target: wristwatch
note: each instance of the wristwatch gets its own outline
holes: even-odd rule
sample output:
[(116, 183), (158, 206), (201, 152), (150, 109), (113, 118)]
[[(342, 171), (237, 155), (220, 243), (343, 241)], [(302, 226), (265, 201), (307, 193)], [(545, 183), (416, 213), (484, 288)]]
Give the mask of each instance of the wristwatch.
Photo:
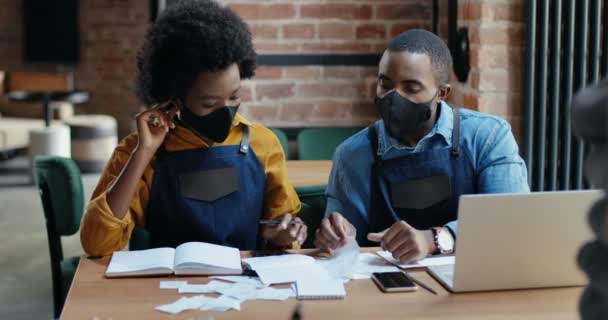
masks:
[(454, 252), (454, 246), (455, 242), (454, 238), (451, 233), (447, 228), (443, 227), (431, 228), (433, 233), (434, 241), (435, 245), (439, 251), (440, 254), (448, 254)]

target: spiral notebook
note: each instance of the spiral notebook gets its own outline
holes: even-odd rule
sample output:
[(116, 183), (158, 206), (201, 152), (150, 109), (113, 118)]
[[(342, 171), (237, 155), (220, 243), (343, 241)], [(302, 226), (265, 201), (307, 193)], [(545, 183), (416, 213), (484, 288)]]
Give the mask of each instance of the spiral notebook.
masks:
[(297, 297), (298, 300), (333, 300), (344, 299), (346, 294), (343, 281), (339, 279), (320, 279), (304, 278), (296, 281)]

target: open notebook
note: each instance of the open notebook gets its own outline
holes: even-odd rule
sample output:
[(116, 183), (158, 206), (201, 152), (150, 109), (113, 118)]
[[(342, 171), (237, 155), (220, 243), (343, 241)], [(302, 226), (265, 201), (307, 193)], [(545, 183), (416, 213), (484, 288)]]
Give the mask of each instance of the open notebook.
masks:
[(119, 277), (161, 275), (219, 275), (238, 274), (242, 273), (240, 254), (238, 249), (229, 247), (200, 242), (189, 242), (181, 245), (176, 248), (161, 248), (136, 251), (122, 251), (114, 252), (106, 272), (106, 277)]

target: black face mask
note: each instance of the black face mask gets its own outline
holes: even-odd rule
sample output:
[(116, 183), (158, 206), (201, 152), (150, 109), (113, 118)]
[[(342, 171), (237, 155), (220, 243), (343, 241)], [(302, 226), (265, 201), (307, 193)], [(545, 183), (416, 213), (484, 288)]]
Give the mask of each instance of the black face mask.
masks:
[(193, 113), (188, 107), (184, 106), (181, 110), (181, 114), (180, 119), (193, 130), (202, 135), (218, 143), (225, 141), (229, 134), (235, 116), (239, 107), (240, 106), (226, 106), (204, 116), (199, 116)]
[(417, 132), (430, 118), (432, 113), (431, 109), (431, 105), (437, 94), (429, 101), (425, 103), (415, 103), (402, 96), (395, 90), (382, 97), (375, 97), (375, 103), (378, 111), (383, 119), (385, 127), (390, 135), (396, 139), (401, 139), (404, 135)]

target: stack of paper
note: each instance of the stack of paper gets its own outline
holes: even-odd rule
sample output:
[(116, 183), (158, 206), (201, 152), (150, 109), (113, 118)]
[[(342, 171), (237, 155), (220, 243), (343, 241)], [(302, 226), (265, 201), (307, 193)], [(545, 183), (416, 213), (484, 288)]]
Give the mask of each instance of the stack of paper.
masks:
[(246, 259), (244, 261), (251, 269), (255, 270), (263, 284), (289, 283), (296, 282), (297, 299), (336, 299), (343, 298), (345, 294), (343, 283), (343, 279), (350, 276), (358, 258), (359, 253), (359, 249), (354, 240), (354, 247), (352, 243), (345, 247), (333, 258), (319, 263), (309, 256), (297, 255), (290, 255), (263, 257)]

